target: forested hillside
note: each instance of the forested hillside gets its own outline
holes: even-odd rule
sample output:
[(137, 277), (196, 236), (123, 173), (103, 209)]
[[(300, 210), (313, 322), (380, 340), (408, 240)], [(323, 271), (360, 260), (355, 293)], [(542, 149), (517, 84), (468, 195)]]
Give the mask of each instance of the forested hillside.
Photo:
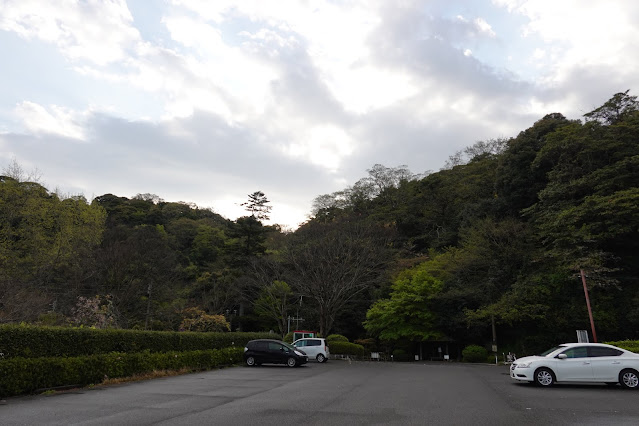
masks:
[(291, 315), (295, 327), (393, 342), (413, 342), (432, 340), (487, 344), (494, 339), (501, 345), (528, 350), (574, 338), (576, 329), (591, 330), (579, 271), (585, 272), (599, 341), (639, 338), (639, 102), (627, 92), (618, 94), (580, 120), (569, 120), (559, 113), (548, 114), (514, 138), (479, 142), (454, 155), (441, 171), (414, 176), (406, 167), (373, 166), (364, 178), (342, 191), (316, 197), (311, 219), (293, 233), (282, 233), (279, 227), (263, 225), (271, 206), (261, 191), (248, 196), (247, 216), (232, 221), (194, 205), (164, 201), (148, 193), (130, 199), (106, 193), (92, 200), (60, 197), (38, 184), (8, 174), (0, 179), (0, 321), (167, 330), (212, 330), (226, 327), (246, 331), (275, 330), (284, 335)]

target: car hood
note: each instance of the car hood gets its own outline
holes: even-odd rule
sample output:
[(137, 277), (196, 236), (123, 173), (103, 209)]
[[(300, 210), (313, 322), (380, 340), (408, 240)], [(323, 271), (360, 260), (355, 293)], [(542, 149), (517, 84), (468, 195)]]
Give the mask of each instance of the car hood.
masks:
[(515, 364), (529, 362), (538, 360), (547, 359), (547, 357), (543, 356), (534, 355), (532, 356), (528, 356), (520, 358), (517, 358), (514, 362)]

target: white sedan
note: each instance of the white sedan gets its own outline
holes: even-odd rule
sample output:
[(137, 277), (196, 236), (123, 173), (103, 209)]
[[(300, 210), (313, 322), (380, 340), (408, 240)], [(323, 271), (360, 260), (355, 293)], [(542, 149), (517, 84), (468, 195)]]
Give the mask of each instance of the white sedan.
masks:
[(639, 388), (639, 354), (634, 353), (611, 345), (592, 343), (566, 343), (553, 348), (537, 356), (530, 356), (518, 359), (511, 364), (510, 374), (513, 379), (534, 383), (541, 386), (548, 387), (557, 382), (599, 382), (614, 385), (619, 382), (622, 387), (633, 389)]

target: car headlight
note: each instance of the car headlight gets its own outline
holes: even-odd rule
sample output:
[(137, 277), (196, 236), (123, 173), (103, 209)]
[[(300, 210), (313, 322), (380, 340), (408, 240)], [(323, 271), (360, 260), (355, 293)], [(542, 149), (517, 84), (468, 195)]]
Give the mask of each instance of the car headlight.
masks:
[(523, 362), (525, 363), (520, 363), (516, 364), (516, 368), (529, 368), (532, 362)]
[(302, 353), (296, 350), (295, 353), (296, 354), (299, 356), (304, 356)]

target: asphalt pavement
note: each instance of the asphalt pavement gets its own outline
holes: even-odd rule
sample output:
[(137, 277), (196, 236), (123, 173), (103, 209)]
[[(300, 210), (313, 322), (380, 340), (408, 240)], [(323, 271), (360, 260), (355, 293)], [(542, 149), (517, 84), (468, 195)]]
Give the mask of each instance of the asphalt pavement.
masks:
[(433, 362), (417, 362), (405, 363), (330, 361), (325, 364), (311, 363), (294, 369), (283, 366), (238, 367), (110, 386), (79, 389), (56, 394), (8, 398), (0, 403), (0, 425), (312, 425), (603, 425), (639, 425), (639, 392), (601, 385), (560, 385), (548, 390), (514, 382), (508, 375), (508, 368), (504, 366)]

